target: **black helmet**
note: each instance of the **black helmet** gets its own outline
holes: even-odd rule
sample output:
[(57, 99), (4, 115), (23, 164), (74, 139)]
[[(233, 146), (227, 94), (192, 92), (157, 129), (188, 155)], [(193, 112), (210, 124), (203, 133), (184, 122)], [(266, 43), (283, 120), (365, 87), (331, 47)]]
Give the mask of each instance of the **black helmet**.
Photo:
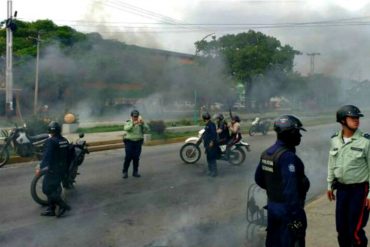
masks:
[(223, 114), (219, 113), (215, 114), (213, 117), (214, 119), (222, 121), (224, 118)]
[(343, 120), (347, 117), (362, 117), (364, 116), (361, 112), (359, 108), (353, 105), (344, 105), (346, 106), (342, 106), (336, 113), (336, 120), (337, 122), (341, 122)]
[(208, 112), (204, 112), (202, 115), (202, 119), (205, 120), (210, 120), (211, 118), (210, 114)]
[(51, 121), (48, 126), (48, 131), (49, 133), (60, 134), (61, 132), (61, 127), (59, 123), (55, 121)]
[(306, 129), (304, 129), (302, 124), (300, 120), (296, 117), (292, 115), (284, 115), (282, 116), (281, 116), (274, 121), (274, 130), (279, 134), (283, 133), (284, 132), (296, 129), (297, 130), (301, 130), (306, 131)]
[(132, 110), (130, 115), (132, 116), (130, 117), (138, 117), (140, 114), (138, 110)]
[(236, 122), (240, 122), (241, 121), (239, 116), (238, 115), (234, 115), (234, 117), (233, 115), (231, 119)]

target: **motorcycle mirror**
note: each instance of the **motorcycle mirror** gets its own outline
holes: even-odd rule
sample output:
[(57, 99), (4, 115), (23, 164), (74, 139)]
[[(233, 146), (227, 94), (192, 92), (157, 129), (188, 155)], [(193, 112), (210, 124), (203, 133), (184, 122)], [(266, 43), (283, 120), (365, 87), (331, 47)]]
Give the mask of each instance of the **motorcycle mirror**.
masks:
[(84, 133), (80, 133), (79, 136), (79, 138), (83, 138), (84, 137)]

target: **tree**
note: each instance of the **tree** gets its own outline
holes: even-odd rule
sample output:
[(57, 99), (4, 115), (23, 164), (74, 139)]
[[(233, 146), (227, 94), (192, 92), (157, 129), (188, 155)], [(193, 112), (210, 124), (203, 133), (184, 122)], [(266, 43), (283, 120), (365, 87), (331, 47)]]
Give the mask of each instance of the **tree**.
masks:
[[(292, 71), (294, 56), (301, 53), (299, 51), (295, 50), (289, 45), (281, 45), (280, 41), (273, 37), (268, 36), (260, 32), (256, 32), (251, 30), (246, 33), (240, 33), (236, 35), (227, 35), (223, 36), (218, 39), (214, 39), (209, 42), (205, 40), (195, 42), (196, 48), (199, 54), (209, 59), (213, 59), (220, 57), (225, 61), (228, 72), (234, 78), (243, 82), (245, 86), (245, 91), (246, 103), (250, 103), (253, 86), (261, 86), (259, 85), (253, 85), (253, 78), (255, 78), (265, 74), (269, 71), (276, 71), (278, 70), (286, 73)], [(257, 83), (262, 83), (260, 79), (255, 82)]]

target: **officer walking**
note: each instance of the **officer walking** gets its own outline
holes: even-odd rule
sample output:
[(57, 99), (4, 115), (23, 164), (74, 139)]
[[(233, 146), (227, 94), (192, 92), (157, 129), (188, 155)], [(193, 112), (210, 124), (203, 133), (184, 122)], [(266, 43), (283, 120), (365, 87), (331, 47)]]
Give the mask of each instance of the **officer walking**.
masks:
[[(328, 185), (327, 195), (330, 202), (336, 199), (336, 228), (338, 235), (338, 242), (340, 247), (358, 247), (367, 246), (368, 241), (365, 234), (364, 227), (367, 223), (370, 209), (369, 183), (370, 175), (370, 135), (362, 133), (359, 129), (360, 119), (363, 115), (357, 107), (353, 105), (344, 105), (336, 112), (336, 121), (341, 124), (342, 130), (332, 136), (328, 162), (328, 175), (327, 179)], [(333, 193), (336, 189), (336, 195)]]
[(310, 185), (308, 178), (305, 176), (304, 165), (301, 160), (296, 154), (295, 147), (299, 145), (302, 137), (300, 130), (305, 131), (300, 120), (292, 115), (284, 115), (275, 120), (274, 125), (274, 129), (277, 134), (277, 142), (262, 153), (259, 164), (255, 173), (255, 182), (262, 188), (266, 190), (268, 201), (267, 209), (268, 215), (266, 247), (300, 247), (305, 246), (305, 234), (307, 226), (307, 221), (304, 206), (306, 195)]
[(218, 175), (217, 168), (217, 161), (216, 163), (218, 146), (217, 143), (217, 135), (216, 128), (215, 124), (211, 121), (211, 117), (209, 113), (207, 112), (206, 112), (202, 114), (202, 118), (205, 123), (205, 128), (204, 126), (205, 131), (202, 137), (203, 139), (204, 147), (206, 151), (206, 154), (208, 166), (208, 171), (207, 175), (212, 176), (210, 177), (215, 177)]
[[(40, 165), (40, 169), (35, 172), (46, 171), (43, 182), (43, 188), (42, 186), (43, 193), (47, 196), (48, 202), (48, 207), (45, 212), (40, 213), (43, 216), (54, 216), (61, 217), (65, 212), (70, 210), (72, 208), (65, 203), (61, 197), (61, 182), (64, 175), (67, 164), (68, 147), (69, 145), (68, 141), (61, 135), (61, 126), (57, 122), (53, 121), (49, 123), (48, 129), (50, 136), (45, 143), (45, 149), (43, 154), (43, 158)], [(56, 214), (55, 212), (56, 208), (58, 205), (58, 210)]]
[(131, 119), (127, 121), (124, 125), (124, 130), (127, 133), (123, 140), (125, 145), (125, 157), (123, 167), (123, 177), (124, 179), (128, 178), (128, 171), (131, 161), (133, 161), (133, 172), (132, 176), (138, 178), (142, 176), (138, 173), (139, 161), (141, 153), (144, 136), (144, 133), (149, 131), (149, 127), (144, 122), (140, 115), (139, 111), (133, 110), (130, 115), (131, 115)]

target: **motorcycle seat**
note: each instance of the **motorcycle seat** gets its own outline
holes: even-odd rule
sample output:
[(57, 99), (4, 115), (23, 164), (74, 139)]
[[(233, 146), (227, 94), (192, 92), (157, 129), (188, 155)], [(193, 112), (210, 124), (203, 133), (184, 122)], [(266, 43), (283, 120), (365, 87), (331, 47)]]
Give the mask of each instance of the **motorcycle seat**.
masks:
[(30, 136), (29, 135), (29, 139), (33, 142), (39, 141), (49, 138), (49, 135), (47, 134), (38, 134), (40, 135)]

